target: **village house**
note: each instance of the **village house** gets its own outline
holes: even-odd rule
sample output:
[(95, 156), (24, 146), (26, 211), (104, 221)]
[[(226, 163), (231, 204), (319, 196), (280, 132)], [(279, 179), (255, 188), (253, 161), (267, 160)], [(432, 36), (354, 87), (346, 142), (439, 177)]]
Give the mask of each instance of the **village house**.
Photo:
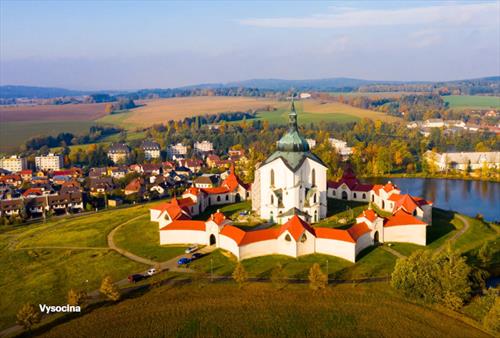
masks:
[(113, 143), (109, 148), (107, 154), (108, 158), (116, 164), (122, 163), (126, 162), (130, 154), (130, 150), (128, 146), (124, 143)]
[(142, 196), (143, 193), (145, 189), (144, 188), (142, 179), (138, 178), (134, 178), (124, 189), (124, 193), (125, 195), (138, 194)]
[(176, 145), (170, 145), (167, 150), (167, 156), (171, 159), (175, 160), (177, 158), (186, 156), (189, 148), (181, 143), (177, 143)]
[(205, 140), (202, 140), (204, 141), (194, 143), (194, 149), (196, 152), (203, 153), (208, 153), (213, 151), (213, 143)]
[(341, 155), (343, 159), (347, 159), (353, 153), (353, 149), (352, 148), (347, 146), (347, 142), (333, 138), (329, 138), (329, 141), (332, 147)]
[(439, 171), (444, 171), (452, 169), (463, 171), (481, 169), (485, 168), (492, 169), (500, 169), (500, 152), (457, 152), (439, 153), (431, 151), (424, 152), (424, 158), (428, 163)]
[(218, 183), (218, 179), (216, 175), (212, 174), (203, 174), (195, 179), (193, 182), (193, 186), (197, 188), (211, 188), (215, 187)]
[(144, 153), (145, 159), (148, 160), (159, 158), (160, 158), (160, 145), (157, 143), (153, 141), (149, 140), (144, 140), (141, 145), (141, 149)]

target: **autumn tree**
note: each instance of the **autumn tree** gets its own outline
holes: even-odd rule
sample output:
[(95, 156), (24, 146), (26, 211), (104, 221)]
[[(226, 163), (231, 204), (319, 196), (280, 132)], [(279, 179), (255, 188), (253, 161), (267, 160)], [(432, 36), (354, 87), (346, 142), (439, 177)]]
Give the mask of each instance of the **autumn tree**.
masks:
[(24, 327), (25, 329), (30, 330), (34, 325), (39, 323), (41, 320), (41, 312), (37, 309), (35, 305), (31, 304), (27, 303), (29, 304), (24, 304), (20, 309), (17, 314), (17, 324), (18, 324)]
[(113, 301), (116, 301), (120, 299), (120, 292), (118, 288), (113, 282), (111, 277), (110, 276), (106, 276), (103, 280), (101, 284), (100, 289), (99, 291), (109, 299)]
[(312, 267), (310, 268), (309, 273), (308, 280), (309, 278), (309, 285), (312, 290), (317, 291), (326, 287), (327, 283), (327, 279), (328, 277), (322, 271), (319, 264), (318, 263), (314, 263)]
[(273, 284), (277, 289), (281, 289), (285, 287), (287, 283), (287, 275), (283, 268), (283, 267), (279, 262), (273, 269), (271, 272), (271, 281)]
[(247, 280), (248, 278), (248, 274), (245, 269), (241, 262), (238, 262), (235, 269), (232, 274), (233, 279), (238, 283), (240, 288), (242, 287)]
[(85, 291), (71, 289), (68, 291), (67, 300), (67, 304), (75, 306), (79, 306), (83, 305), (87, 298), (87, 295)]

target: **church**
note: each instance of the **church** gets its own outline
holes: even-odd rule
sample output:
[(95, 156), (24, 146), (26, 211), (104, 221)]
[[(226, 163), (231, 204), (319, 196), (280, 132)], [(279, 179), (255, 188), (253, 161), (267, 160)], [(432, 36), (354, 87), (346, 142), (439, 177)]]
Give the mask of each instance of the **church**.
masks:
[[(405, 194), (390, 182), (384, 185), (369, 185), (361, 183), (355, 176), (351, 169), (347, 168), (339, 182), (327, 182), (327, 167), (310, 149), (306, 140), (301, 137), (298, 130), (296, 110), (292, 101), (288, 130), (278, 142), (276, 151), (257, 167), (253, 184), (249, 186), (240, 180), (232, 167), (228, 176), (219, 187), (207, 188), (188, 187), (180, 199), (174, 198), (169, 202), (150, 208), (150, 220), (159, 224), (160, 244), (181, 245), (197, 244), (214, 246), (232, 253), (239, 260), (266, 255), (283, 255), (294, 257), (317, 253), (335, 256), (354, 262), (361, 251), (370, 246), (386, 242), (401, 242), (426, 245), (427, 227), (432, 223), (432, 202)], [(205, 220), (194, 220), (210, 206), (234, 203), (252, 199), (252, 211), (265, 222), (255, 230), (243, 230), (218, 210)], [(317, 222), (327, 217), (327, 197), (333, 203), (338, 199), (361, 201), (369, 203), (368, 208), (358, 215), (350, 227), (332, 228)], [(372, 207), (382, 210), (378, 213)]]
[(272, 154), (256, 169), (254, 182), (252, 186), (252, 209), (263, 219), (273, 223), (283, 224), (294, 215), (297, 215), (305, 221), (315, 223), (326, 217), (327, 207), (327, 166), (314, 154), (310, 150), (308, 142), (299, 134), (297, 122), (297, 115), (293, 101), (289, 117), (289, 130), (277, 143), (277, 150)]

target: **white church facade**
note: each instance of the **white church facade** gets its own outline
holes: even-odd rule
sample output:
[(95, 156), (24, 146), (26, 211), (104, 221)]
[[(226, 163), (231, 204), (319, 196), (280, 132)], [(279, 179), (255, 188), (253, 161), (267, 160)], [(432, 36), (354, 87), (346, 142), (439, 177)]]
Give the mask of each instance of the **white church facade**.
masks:
[[(289, 115), (289, 130), (278, 142), (276, 151), (258, 166), (251, 188), (240, 181), (232, 167), (229, 175), (218, 188), (189, 188), (183, 194), (181, 199), (174, 198), (169, 202), (150, 208), (151, 221), (159, 223), (160, 244), (189, 244), (212, 245), (230, 252), (239, 260), (266, 255), (278, 254), (294, 257), (316, 253), (332, 255), (354, 262), (358, 254), (364, 249), (377, 243), (390, 242), (406, 242), (426, 246), (426, 229), (432, 222), (432, 203), (420, 198), (401, 194), (398, 188), (390, 183), (383, 185), (362, 185), (349, 169), (339, 182), (327, 182), (327, 166), (310, 151), (308, 143), (298, 134), (297, 116), (292, 102), (292, 109)], [(263, 220), (280, 225), (258, 230), (243, 230), (219, 211), (213, 214), (206, 220), (192, 220), (211, 205), (228, 204), (247, 199), (251, 194), (253, 212)], [(357, 216), (354, 223), (349, 229), (323, 227), (314, 224), (327, 217), (327, 196), (333, 199), (365, 201), (385, 211), (390, 212), (390, 216), (382, 216), (370, 207)]]

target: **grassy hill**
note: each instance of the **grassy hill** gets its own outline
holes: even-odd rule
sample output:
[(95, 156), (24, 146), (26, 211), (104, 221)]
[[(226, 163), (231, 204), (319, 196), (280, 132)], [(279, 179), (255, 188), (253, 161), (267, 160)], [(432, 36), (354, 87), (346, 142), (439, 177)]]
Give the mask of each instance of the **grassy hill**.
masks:
[(279, 291), (267, 283), (249, 283), (240, 290), (236, 284), (229, 282), (215, 283), (197, 282), (186, 285), (167, 285), (151, 289), (144, 295), (123, 300), (116, 305), (99, 307), (87, 314), (55, 327), (48, 327), (33, 333), (42, 337), (93, 337), (97, 336), (120, 337), (317, 337), (357, 337), (489, 337), (485, 333), (462, 321), (462, 317), (455, 318), (422, 305), (411, 303), (397, 294), (385, 283), (335, 285), (320, 293), (314, 293), (305, 285), (289, 285)]

